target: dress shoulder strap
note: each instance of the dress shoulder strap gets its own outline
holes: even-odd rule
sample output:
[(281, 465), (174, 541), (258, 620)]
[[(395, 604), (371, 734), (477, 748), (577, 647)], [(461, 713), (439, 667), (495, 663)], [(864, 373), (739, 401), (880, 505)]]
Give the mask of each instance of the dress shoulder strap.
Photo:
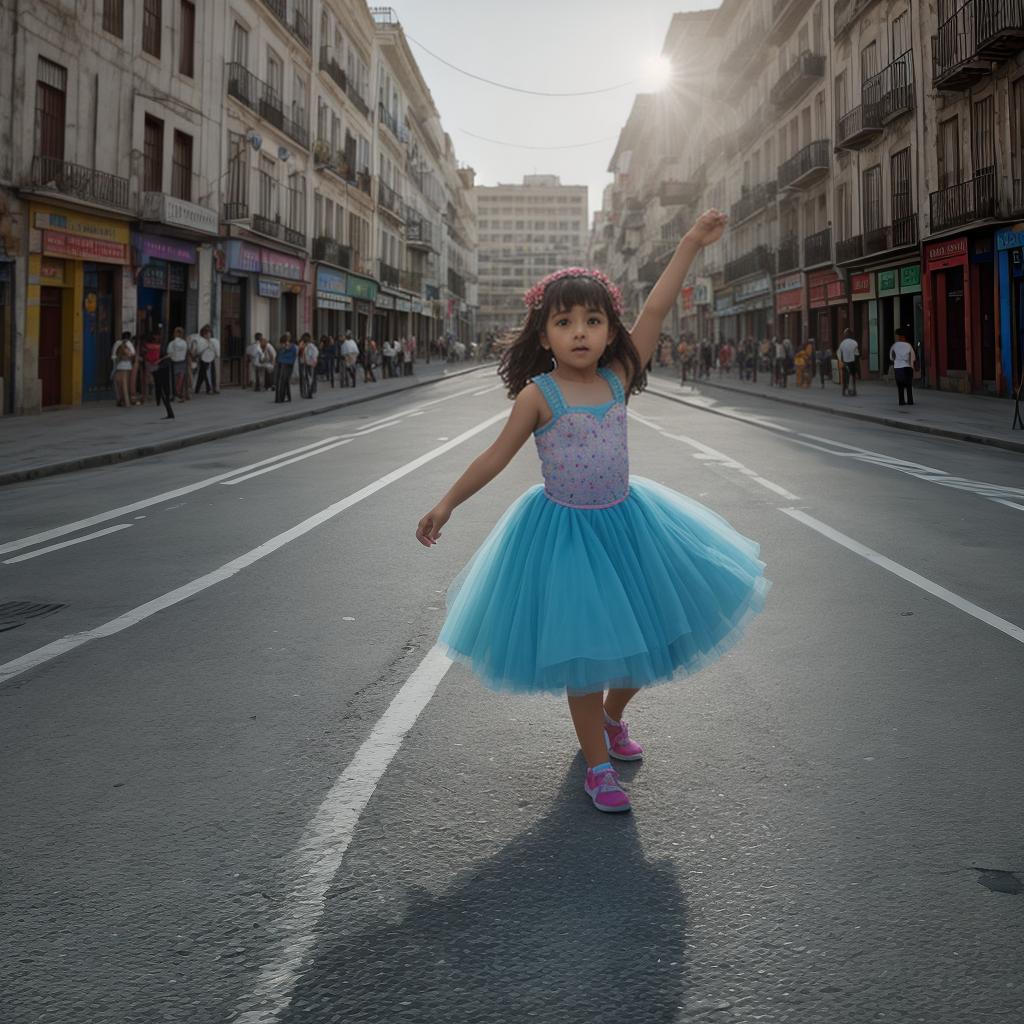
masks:
[(625, 404), (625, 395), (623, 386), (617, 374), (610, 367), (599, 367), (598, 371), (606, 380), (611, 388), (615, 401)]
[(533, 382), (538, 386), (550, 409), (553, 418), (560, 416), (567, 407), (558, 385), (547, 372), (533, 377)]

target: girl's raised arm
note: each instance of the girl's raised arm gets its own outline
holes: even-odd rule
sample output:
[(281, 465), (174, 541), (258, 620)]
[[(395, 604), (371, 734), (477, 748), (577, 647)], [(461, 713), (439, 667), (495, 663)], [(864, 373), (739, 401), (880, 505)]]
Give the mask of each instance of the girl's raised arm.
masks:
[(536, 385), (530, 383), (517, 397), (511, 413), (501, 433), (491, 446), (475, 459), (436, 506), (419, 521), (415, 537), (425, 546), (432, 546), (441, 535), (441, 530), (456, 507), (481, 489), (503, 470), (538, 426), (543, 400)]
[(641, 359), (641, 365), (646, 366), (654, 353), (664, 320), (678, 297), (696, 253), (705, 246), (719, 239), (724, 231), (727, 220), (726, 215), (712, 208), (703, 214), (681, 240), (670, 262), (657, 281), (630, 332)]

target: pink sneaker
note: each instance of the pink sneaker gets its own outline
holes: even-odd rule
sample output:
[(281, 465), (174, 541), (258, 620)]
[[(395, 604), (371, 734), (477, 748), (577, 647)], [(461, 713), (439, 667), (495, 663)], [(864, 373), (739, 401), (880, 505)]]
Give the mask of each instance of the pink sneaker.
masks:
[(614, 769), (608, 769), (596, 774), (588, 768), (585, 784), (585, 790), (592, 800), (597, 809), (606, 812), (622, 812), (629, 811), (631, 807), (629, 796), (620, 784), (618, 776)]
[(605, 719), (604, 730), (606, 746), (611, 757), (624, 761), (636, 761), (643, 759), (644, 751), (642, 746), (630, 738), (628, 732), (628, 725), (624, 720), (614, 724), (606, 714)]

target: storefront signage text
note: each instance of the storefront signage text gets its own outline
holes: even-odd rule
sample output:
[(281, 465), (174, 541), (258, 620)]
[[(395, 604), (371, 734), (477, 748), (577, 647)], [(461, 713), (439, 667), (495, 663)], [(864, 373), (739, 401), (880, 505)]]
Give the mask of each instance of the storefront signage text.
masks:
[(150, 259), (159, 259), (174, 262), (189, 264), (195, 264), (197, 260), (196, 247), (187, 243), (152, 235), (136, 234), (133, 238), (134, 245), (140, 258), (144, 262)]
[(122, 264), (126, 262), (126, 247), (123, 243), (47, 230), (43, 230), (43, 251), (48, 254), (75, 259)]

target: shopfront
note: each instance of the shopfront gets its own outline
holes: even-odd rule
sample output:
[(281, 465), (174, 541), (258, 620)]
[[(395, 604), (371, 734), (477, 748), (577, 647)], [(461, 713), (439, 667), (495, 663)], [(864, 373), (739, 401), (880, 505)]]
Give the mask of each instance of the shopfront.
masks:
[(1024, 381), (1024, 230), (1005, 229), (996, 234), (996, 246), (998, 263), (1000, 344), (1000, 395), (1011, 395)]
[(809, 318), (809, 331), (808, 340), (812, 340), (816, 348), (825, 347), (834, 351), (842, 334), (848, 326), (848, 299), (845, 282), (836, 270), (831, 269), (809, 272), (807, 279)]
[(346, 290), (346, 272), (322, 265), (316, 268), (314, 314), (314, 335), (317, 340), (325, 335), (335, 338), (344, 337), (346, 326), (346, 317), (350, 317), (353, 311), (353, 303)]
[(805, 299), (804, 277), (802, 273), (794, 273), (775, 278), (775, 306), (776, 320), (772, 336), (782, 340), (788, 338), (793, 344), (795, 350), (803, 345), (803, 311)]
[(734, 289), (734, 303), (740, 311), (737, 334), (730, 340), (737, 344), (748, 338), (760, 342), (769, 336), (769, 327), (773, 319), (773, 289), (771, 277), (767, 274), (741, 282)]
[[(26, 338), (37, 339), (36, 367), (25, 366), (24, 379), (39, 378), (39, 406), (77, 405), (84, 399), (110, 396), (111, 349), (122, 328), (121, 301), (124, 273), (129, 264), (130, 231), (127, 224), (55, 207), (30, 203), (29, 214), (32, 229), (28, 264)], [(26, 407), (36, 404), (26, 400)]]
[(966, 236), (925, 244), (923, 271), (924, 350), (926, 359), (928, 383), (943, 389), (967, 392), (972, 390), (972, 379), (977, 376), (969, 344), (970, 332), (969, 313), (973, 299), (969, 266), (969, 244)]
[(374, 279), (346, 272), (346, 290), (353, 303), (353, 310), (346, 325), (346, 329), (351, 329), (356, 339), (362, 341), (371, 336), (374, 311), (374, 304), (378, 297), (378, 284)]
[(881, 374), (889, 371), (889, 354), (897, 330), (907, 331), (907, 339), (916, 349), (919, 372), (927, 379), (927, 355), (923, 342), (923, 308), (921, 292), (921, 263), (914, 263), (900, 267), (877, 271), (875, 275), (877, 303), (879, 357), (878, 362)]
[(153, 235), (134, 233), (132, 237), (137, 295), (136, 331), (139, 337), (148, 337), (158, 332), (164, 339), (171, 337), (175, 328), (182, 327), (188, 336), (198, 331), (198, 302), (197, 251), (195, 245), (184, 241)]
[[(739, 328), (739, 315), (742, 311), (735, 303), (734, 291), (730, 288), (716, 292), (714, 306), (714, 336), (711, 340), (719, 345), (727, 340), (735, 342)], [(697, 337), (697, 342), (709, 339)]]
[(851, 305), (851, 328), (860, 348), (861, 356), (860, 368), (862, 376), (877, 375), (880, 371), (881, 359), (880, 352), (878, 304), (876, 290), (876, 274), (871, 272), (850, 274), (849, 285)]

